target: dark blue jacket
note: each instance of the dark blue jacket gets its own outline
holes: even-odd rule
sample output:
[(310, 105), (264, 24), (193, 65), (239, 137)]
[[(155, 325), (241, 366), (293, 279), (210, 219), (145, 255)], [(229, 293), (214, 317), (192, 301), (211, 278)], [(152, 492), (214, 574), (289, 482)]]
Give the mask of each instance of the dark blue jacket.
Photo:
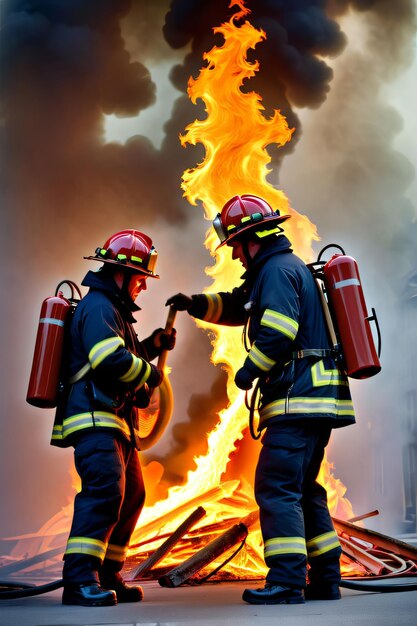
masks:
[(150, 361), (158, 355), (151, 337), (140, 343), (133, 327), (134, 319), (132, 312), (139, 309), (133, 302), (124, 300), (121, 292), (111, 278), (98, 272), (89, 271), (82, 284), (91, 288), (78, 305), (71, 323), (68, 376), (80, 379), (69, 386), (67, 394), (58, 405), (51, 443), (61, 447), (71, 446), (80, 434), (96, 428), (103, 428), (136, 444), (138, 440), (138, 418), (136, 406), (146, 406), (146, 383), (151, 373)]
[(303, 261), (292, 252), (288, 239), (282, 235), (272, 244), (261, 248), (251, 266), (243, 276), (244, 283), (232, 291), (215, 294), (201, 294), (194, 296), (190, 314), (211, 323), (236, 325), (248, 323), (248, 335), (251, 346), (243, 366), (252, 379), (260, 378), (261, 403), (260, 408), (260, 428), (285, 420), (320, 420), (334, 427), (344, 426), (356, 422), (347, 377), (338, 367), (333, 356), (294, 358), (294, 353), (303, 350), (330, 350), (331, 346), (318, 290), (310, 271)]

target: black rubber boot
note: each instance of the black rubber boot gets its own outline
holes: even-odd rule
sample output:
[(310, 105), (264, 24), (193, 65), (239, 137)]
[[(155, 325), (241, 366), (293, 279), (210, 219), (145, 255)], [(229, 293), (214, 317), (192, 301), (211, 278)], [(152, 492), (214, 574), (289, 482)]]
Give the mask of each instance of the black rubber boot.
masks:
[(312, 583), (308, 584), (305, 590), (305, 596), (306, 600), (339, 600), (341, 597), (339, 586), (337, 583), (324, 582), (319, 584), (317, 583)]
[(143, 589), (139, 585), (129, 586), (124, 582), (120, 573), (106, 575), (102, 574), (100, 577), (101, 583), (103, 587), (113, 589), (116, 593), (118, 603), (137, 602), (142, 600), (144, 596)]
[(245, 602), (252, 604), (299, 604), (304, 603), (303, 589), (290, 588), (272, 583), (266, 583), (265, 588), (251, 589), (245, 589), (242, 598)]
[(62, 604), (67, 605), (92, 606), (110, 606), (118, 604), (116, 594), (113, 590), (104, 589), (97, 583), (86, 583), (88, 584), (66, 585), (64, 587), (62, 598)]

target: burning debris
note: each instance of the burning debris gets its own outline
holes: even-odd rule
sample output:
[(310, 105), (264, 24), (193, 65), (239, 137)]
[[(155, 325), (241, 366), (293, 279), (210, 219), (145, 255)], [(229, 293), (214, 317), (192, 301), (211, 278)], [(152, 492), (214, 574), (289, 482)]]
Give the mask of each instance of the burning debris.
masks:
[[(162, 585), (174, 587), (184, 583), (200, 583), (206, 580), (254, 579), (263, 578), (265, 570), (257, 508), (251, 493), (251, 487), (238, 480), (228, 480), (232, 467), (230, 459), (244, 433), (247, 417), (242, 394), (232, 387), (229, 375), (229, 407), (219, 414), (219, 424), (209, 435), (207, 456), (196, 459), (197, 470), (189, 473), (185, 486), (171, 488), (167, 499), (145, 510), (135, 534), (126, 566), (126, 577), (132, 579), (157, 578)], [(245, 22), (236, 33), (236, 17), (215, 31), (226, 39), (223, 46), (214, 48), (205, 56), (208, 64), (197, 80), (190, 81), (189, 94), (193, 102), (200, 99), (206, 104), (207, 118), (188, 126), (181, 143), (203, 143), (206, 151), (204, 162), (184, 174), (183, 187), (186, 196), (192, 204), (202, 201), (206, 218), (211, 218), (225, 199), (245, 188), (258, 193), (293, 216), (290, 228), (297, 253), (307, 260), (311, 254), (311, 242), (317, 239), (315, 225), (292, 209), (285, 195), (267, 182), (269, 157), (265, 149), (268, 144), (283, 145), (291, 139), (292, 132), (285, 118), (277, 111), (269, 118), (265, 117), (260, 97), (255, 93), (241, 90), (243, 82), (254, 76), (258, 68), (256, 63), (248, 63), (245, 54), (265, 36)], [(417, 549), (381, 534), (365, 530), (356, 524), (339, 520), (340, 508), (348, 519), (353, 515), (350, 505), (339, 491), (335, 494), (328, 486), (333, 478), (328, 465), (324, 464), (322, 479), (328, 489), (335, 524), (343, 549), (346, 576), (378, 578), (417, 574)], [(57, 541), (55, 546), (26, 557), (5, 559), (0, 569), (2, 576), (21, 571), (36, 574), (42, 567), (42, 576), (49, 576), (57, 566), (56, 555), (63, 552), (65, 546)], [(222, 364), (230, 374), (241, 359), (240, 338), (236, 332), (217, 330), (214, 342), (213, 362)], [(236, 82), (232, 95), (236, 102), (229, 110), (223, 107), (225, 78), (222, 72), (226, 69)], [(215, 281), (210, 290), (222, 290), (221, 278), (227, 258), (223, 253), (217, 265), (208, 271)], [(213, 241), (209, 235), (205, 245), (213, 251)], [(239, 19), (246, 15), (242, 3), (234, 3), (240, 5)], [(235, 269), (227, 269), (228, 281), (233, 278)], [(217, 79), (213, 79), (213, 70), (220, 70)], [(247, 154), (247, 145), (251, 145), (251, 160)], [(209, 325), (201, 323), (201, 327), (212, 330)]]
[[(264, 577), (265, 567), (262, 557), (262, 545), (257, 507), (255, 501), (241, 490), (241, 486), (234, 482), (211, 490), (137, 529), (135, 536), (142, 540), (131, 545), (124, 571), (124, 578), (129, 581), (158, 580), (161, 586), (174, 588), (184, 584), (201, 584), (209, 580), (215, 582), (235, 580), (258, 580)], [(360, 526), (356, 523), (332, 517), (343, 549), (342, 562), (342, 587), (360, 581), (384, 581), (388, 583), (400, 578), (406, 580), (417, 575), (417, 548), (397, 539)], [(60, 563), (58, 557), (64, 549), (64, 540), (62, 544), (34, 555), (21, 558), (3, 558), (0, 568), (0, 578), (17, 575), (41, 581), (56, 576)], [(219, 515), (216, 522), (208, 524), (209, 512), (215, 505), (230, 512), (228, 516)], [(359, 517), (363, 519), (378, 514), (377, 510)], [(31, 536), (31, 544), (26, 543), (30, 552), (35, 543)], [(253, 509), (248, 515), (240, 516), (245, 509)], [(206, 507), (196, 506), (197, 502), (207, 502)]]

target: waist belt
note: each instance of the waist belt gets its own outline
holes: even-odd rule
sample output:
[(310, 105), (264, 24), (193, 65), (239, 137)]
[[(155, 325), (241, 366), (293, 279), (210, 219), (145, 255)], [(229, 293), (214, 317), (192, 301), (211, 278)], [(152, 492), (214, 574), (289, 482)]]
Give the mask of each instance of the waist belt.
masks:
[(332, 349), (307, 349), (303, 350), (292, 352), (291, 356), (293, 360), (296, 359), (300, 359), (308, 357), (315, 357), (322, 358), (328, 356), (335, 356), (335, 351)]

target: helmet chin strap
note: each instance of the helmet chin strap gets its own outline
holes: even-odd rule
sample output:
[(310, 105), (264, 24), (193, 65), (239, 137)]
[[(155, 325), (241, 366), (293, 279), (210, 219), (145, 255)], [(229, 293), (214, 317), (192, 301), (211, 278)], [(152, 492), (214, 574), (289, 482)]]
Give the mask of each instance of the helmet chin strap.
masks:
[(124, 297), (128, 297), (131, 302), (132, 300), (131, 296), (130, 298), (129, 290), (129, 286), (130, 280), (132, 276), (129, 272), (125, 271), (123, 273), (123, 280), (121, 288), (121, 291)]

